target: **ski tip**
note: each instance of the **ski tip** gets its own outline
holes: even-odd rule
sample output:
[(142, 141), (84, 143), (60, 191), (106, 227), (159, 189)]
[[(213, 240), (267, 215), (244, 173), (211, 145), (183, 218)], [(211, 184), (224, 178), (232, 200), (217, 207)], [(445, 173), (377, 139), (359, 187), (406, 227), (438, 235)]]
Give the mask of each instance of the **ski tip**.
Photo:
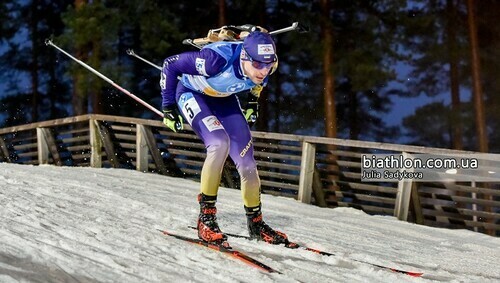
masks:
[(416, 272), (407, 272), (407, 275), (414, 277), (419, 277), (423, 276), (424, 273)]
[(391, 271), (399, 273), (401, 273), (414, 277), (420, 277), (424, 274), (420, 272), (417, 272), (405, 271), (391, 268)]
[(170, 233), (169, 232), (165, 230), (157, 229), (158, 231), (165, 235), (170, 235)]

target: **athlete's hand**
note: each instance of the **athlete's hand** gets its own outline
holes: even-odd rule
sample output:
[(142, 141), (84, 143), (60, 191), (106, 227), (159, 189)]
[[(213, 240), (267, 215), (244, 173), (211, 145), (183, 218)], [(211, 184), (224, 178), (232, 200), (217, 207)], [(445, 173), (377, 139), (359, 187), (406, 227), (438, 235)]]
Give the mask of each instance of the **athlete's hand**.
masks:
[(164, 117), (163, 119), (163, 123), (169, 128), (173, 131), (175, 132), (179, 131), (183, 129), (183, 120), (182, 116), (179, 111), (177, 105), (174, 104), (174, 105), (166, 107), (163, 108)]

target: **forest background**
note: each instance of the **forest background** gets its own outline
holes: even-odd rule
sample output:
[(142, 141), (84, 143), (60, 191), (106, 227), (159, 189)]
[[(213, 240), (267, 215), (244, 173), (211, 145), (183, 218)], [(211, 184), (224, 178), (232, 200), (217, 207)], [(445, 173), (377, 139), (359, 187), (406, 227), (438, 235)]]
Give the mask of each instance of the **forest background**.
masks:
[(89, 113), (160, 119), (155, 114), (60, 53), (44, 44), (47, 38), (128, 90), (159, 109), (161, 105), (158, 70), (126, 54), (126, 49), (132, 49), (141, 56), (159, 65), (168, 56), (197, 49), (182, 44), (182, 39), (204, 37), (210, 29), (226, 25), (256, 24), (272, 31), (289, 26), (296, 21), (309, 26), (309, 33), (290, 32), (275, 36), (279, 59), (279, 68), (260, 98), (260, 115), (254, 130), (383, 142), (389, 142), (500, 153), (500, 25), (496, 24), (500, 16), (500, 1), (492, 0), (366, 0), (360, 1), (338, 0), (294, 1), (276, 0), (235, 1), (225, 0), (199, 1), (152, 1), (81, 0), (65, 1), (5, 0), (0, 2), (0, 127), (5, 127)]

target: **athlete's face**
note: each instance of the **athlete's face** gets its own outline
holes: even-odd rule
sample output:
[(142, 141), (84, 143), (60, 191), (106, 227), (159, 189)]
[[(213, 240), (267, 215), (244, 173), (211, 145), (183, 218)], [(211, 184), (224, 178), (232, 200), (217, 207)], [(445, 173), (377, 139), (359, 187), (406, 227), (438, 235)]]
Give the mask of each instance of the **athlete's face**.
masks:
[(274, 62), (273, 64), (269, 64), (256, 66), (255, 61), (254, 62), (247, 60), (242, 60), (243, 72), (244, 70), (245, 75), (251, 79), (253, 83), (257, 84), (261, 84), (266, 76), (268, 75), (274, 65)]

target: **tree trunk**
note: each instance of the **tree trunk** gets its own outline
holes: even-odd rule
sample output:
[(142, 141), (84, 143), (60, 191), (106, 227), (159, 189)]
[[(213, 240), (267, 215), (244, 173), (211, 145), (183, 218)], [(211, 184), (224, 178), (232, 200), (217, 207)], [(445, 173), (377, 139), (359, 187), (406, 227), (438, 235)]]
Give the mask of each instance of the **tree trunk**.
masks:
[(459, 89), (459, 78), (458, 67), (459, 61), (458, 54), (458, 50), (456, 42), (456, 20), (457, 14), (456, 5), (453, 0), (447, 0), (447, 13), (448, 17), (447, 26), (447, 35), (449, 56), (450, 70), (449, 74), (450, 78), (451, 102), (452, 106), (451, 115), (451, 123), (452, 131), (451, 133), (452, 147), (459, 150), (463, 149), (463, 142), (462, 137), (463, 133), (461, 115), (461, 105)]
[[(86, 114), (85, 91), (81, 87), (84, 76), (80, 70), (77, 70), (73, 78), (73, 86), (72, 101), (73, 115), (77, 115), (75, 116)], [(77, 12), (86, 4), (86, 0), (75, 0), (75, 8)], [(76, 58), (80, 60), (84, 59), (83, 57), (85, 53), (84, 52), (81, 47), (76, 47)], [(76, 30), (75, 33), (79, 33)]]
[[(79, 72), (77, 71), (73, 78), (72, 105), (73, 111), (73, 115), (77, 116), (80, 115), (86, 114), (86, 110), (85, 95), (81, 88), (79, 87), (80, 83), (83, 79), (83, 75)], [(81, 54), (79, 57), (78, 55), (82, 53), (77, 51), (77, 58), (81, 58)]]
[(218, 17), (218, 26), (221, 27), (227, 24), (226, 15), (226, 5), (225, 0), (219, 0), (218, 3), (219, 12)]
[[(483, 152), (488, 152), (488, 139), (486, 129), (486, 123), (483, 98), (481, 79), (480, 67), (479, 48), (474, 3), (479, 3), (472, 0), (467, 0), (468, 21), (469, 27), (472, 64), (473, 96), (475, 111), (476, 127), (478, 143), (478, 151)], [(491, 229), (486, 229), (485, 232), (490, 235), (495, 235), (495, 231), (492, 227)], [(493, 201), (493, 196), (491, 195), (483, 195), (484, 200)], [(493, 212), (493, 207), (489, 206), (484, 206), (484, 211), (489, 212)], [(490, 188), (490, 183), (485, 183), (481, 186), (485, 188)], [(489, 220), (490, 223), (494, 223), (494, 220)]]
[(32, 58), (30, 70), (31, 75), (32, 97), (32, 113), (31, 122), (37, 122), (39, 118), (38, 115), (38, 107), (40, 103), (40, 94), (38, 90), (39, 81), (38, 72), (38, 33), (37, 29), (38, 21), (38, 11), (37, 7), (38, 5), (38, 1), (32, 1), (31, 6), (31, 14), (30, 29), (32, 45)]
[[(323, 75), (324, 97), (325, 127), (325, 133), (326, 137), (336, 138), (337, 134), (335, 95), (333, 65), (333, 29), (330, 17), (330, 6), (331, 0), (320, 0), (321, 12), (321, 35), (323, 42)], [(341, 190), (336, 183), (339, 179), (338, 173), (339, 169), (337, 163), (336, 146), (332, 145), (328, 145), (326, 148), (328, 153), (326, 158), (327, 160), (326, 172), (327, 172), (323, 178), (330, 180), (324, 189), (328, 192), (325, 195), (325, 202), (328, 201), (329, 205), (338, 205), (339, 200), (336, 192)], [(318, 203), (322, 200), (317, 200), (316, 203)], [(321, 185), (323, 188), (323, 184), (321, 181)], [(321, 175), (319, 179), (321, 180)]]
[(488, 152), (488, 141), (487, 136), (482, 88), (481, 84), (480, 65), (479, 51), (477, 34), (477, 30), (474, 5), (475, 1), (473, 0), (467, 0), (468, 20), (470, 39), (472, 73), (473, 91), (473, 98), (475, 110), (475, 117), (478, 145), (478, 151), (483, 152)]
[(335, 101), (334, 78), (333, 70), (333, 30), (329, 16), (330, 10), (330, 0), (321, 0), (320, 3), (322, 12), (321, 27), (323, 43), (323, 73), (324, 77), (323, 81), (324, 89), (324, 100), (325, 122), (325, 133), (327, 137), (335, 138), (337, 135), (336, 110)]
[(349, 138), (353, 140), (357, 140), (359, 139), (360, 129), (360, 123), (359, 118), (357, 114), (357, 110), (359, 106), (358, 96), (356, 92), (355, 92), (351, 90), (350, 89), (348, 98), (349, 120), (350, 129), (349, 130)]
[[(92, 87), (92, 113), (97, 114), (102, 114), (104, 113), (103, 109), (102, 94), (101, 80), (99, 83), (93, 84), (98, 87)], [(93, 62), (96, 62), (95, 67), (97, 70), (100, 69), (101, 63), (100, 65), (101, 59), (101, 46), (99, 41), (95, 40), (93, 40), (92, 45), (92, 55), (94, 58)], [(93, 78), (97, 80), (97, 77)]]

